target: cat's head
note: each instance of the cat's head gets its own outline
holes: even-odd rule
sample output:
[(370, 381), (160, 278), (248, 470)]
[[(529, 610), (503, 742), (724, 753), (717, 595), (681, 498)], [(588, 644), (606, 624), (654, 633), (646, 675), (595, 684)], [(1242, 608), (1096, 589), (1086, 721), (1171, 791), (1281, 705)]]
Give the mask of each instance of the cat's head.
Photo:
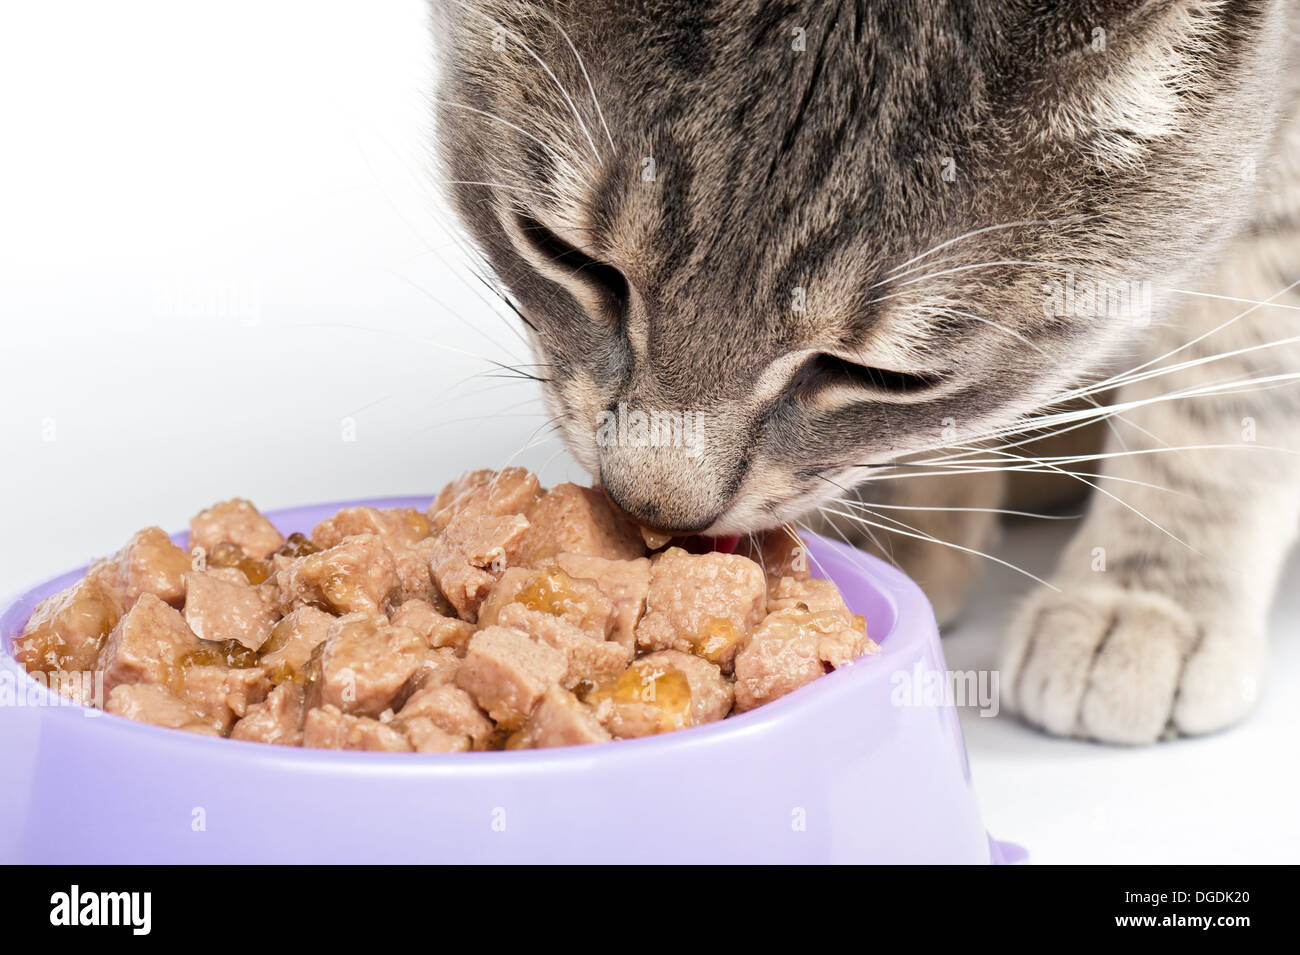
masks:
[(1161, 313), (1170, 283), (1194, 270), (1240, 219), (1252, 193), (1254, 164), (1266, 152), (1281, 66), (1281, 14), (1269, 0), (1072, 0), (1050, 5), (1021, 0), (848, 0), (829, 2), (633, 0), (434, 0), (441, 64), (438, 105), (442, 162), (455, 208), (532, 329), (545, 394), (571, 450), (621, 506), (648, 525), (679, 531), (737, 532), (788, 520), (860, 480), (865, 468), (913, 452), (974, 442), (1051, 401)]

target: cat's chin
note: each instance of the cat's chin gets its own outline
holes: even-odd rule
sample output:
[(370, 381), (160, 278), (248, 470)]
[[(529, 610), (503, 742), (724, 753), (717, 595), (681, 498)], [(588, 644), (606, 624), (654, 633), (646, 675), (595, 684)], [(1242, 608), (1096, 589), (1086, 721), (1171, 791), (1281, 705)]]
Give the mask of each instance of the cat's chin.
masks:
[(816, 516), (820, 507), (833, 500), (838, 494), (823, 495), (807, 495), (776, 502), (736, 500), (727, 511), (700, 534), (709, 537), (727, 537), (757, 533), (785, 526), (794, 525)]

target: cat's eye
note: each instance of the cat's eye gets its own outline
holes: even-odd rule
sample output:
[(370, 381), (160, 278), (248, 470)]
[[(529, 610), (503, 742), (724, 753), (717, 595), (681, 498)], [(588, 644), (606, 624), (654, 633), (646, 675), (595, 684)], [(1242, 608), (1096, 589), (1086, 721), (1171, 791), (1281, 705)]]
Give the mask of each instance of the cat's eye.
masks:
[(901, 396), (917, 396), (935, 388), (943, 382), (943, 375), (907, 372), (864, 365), (827, 353), (820, 353), (811, 357), (796, 377), (800, 384), (806, 387), (818, 387), (830, 385), (849, 385), (867, 390)]
[(516, 218), (519, 231), (536, 256), (553, 268), (597, 293), (605, 307), (613, 311), (621, 311), (627, 300), (629, 292), (627, 280), (617, 268), (594, 258), (565, 240), (536, 219), (520, 213)]

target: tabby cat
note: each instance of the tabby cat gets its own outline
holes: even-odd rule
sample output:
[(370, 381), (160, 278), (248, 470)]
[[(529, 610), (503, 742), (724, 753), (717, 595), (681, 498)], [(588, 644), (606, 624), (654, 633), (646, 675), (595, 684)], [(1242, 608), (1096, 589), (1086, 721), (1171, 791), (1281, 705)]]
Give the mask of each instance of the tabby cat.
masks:
[[(926, 588), (942, 621), (952, 620), (974, 578), (999, 508), (1018, 509), (1012, 476), (1054, 474), (1092, 494), (1087, 513), (1055, 571), (1010, 625), (1001, 671), (1003, 705), (1051, 733), (1126, 744), (1215, 731), (1248, 715), (1262, 691), (1268, 608), (1300, 515), (1300, 400), (1292, 319), (1300, 303), (1300, 171), (1296, 7), (1292, 0), (715, 0), (433, 0), (440, 155), (451, 202), (532, 336), (546, 402), (571, 451), (627, 512), (656, 529), (729, 535), (796, 521), (835, 522), (855, 543), (888, 551)], [(660, 422), (646, 441), (598, 427), (620, 412)], [(689, 414), (691, 441), (669, 424)]]

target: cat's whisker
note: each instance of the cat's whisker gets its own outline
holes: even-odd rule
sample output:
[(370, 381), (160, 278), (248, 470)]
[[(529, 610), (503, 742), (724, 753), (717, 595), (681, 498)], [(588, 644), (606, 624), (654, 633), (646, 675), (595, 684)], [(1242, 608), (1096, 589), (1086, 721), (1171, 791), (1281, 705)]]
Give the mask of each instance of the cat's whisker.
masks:
[(396, 330), (344, 322), (325, 322), (314, 321), (293, 323), (293, 327), (305, 329), (315, 328), (320, 329), (345, 329), (373, 334), (388, 335), (405, 339), (412, 343), (440, 349), (445, 351), (507, 369), (511, 367), (496, 360), (469, 350), (438, 341)]
[[(414, 225), (384, 187), (380, 178), (364, 149), (360, 149), (360, 155), (381, 194), (395, 215), (420, 242), (432, 254), (476, 296), (487, 305), (491, 314), (502, 319), (504, 323), (527, 347), (527, 343), (518, 329), (495, 309), (488, 300), (461, 275), (459, 270), (452, 268), (440, 252), (428, 245), (423, 234)], [(477, 253), (459, 239), (459, 233), (454, 225), (449, 225), (437, 210), (436, 204), (433, 208), (434, 216), (442, 229), (461, 249), (473, 273)], [(405, 276), (399, 276), (413, 285), (432, 301), (451, 313), (460, 321), (465, 321), (458, 313), (451, 310), (434, 295)], [(495, 347), (502, 348), (512, 357), (516, 357), (506, 348), (486, 334), (482, 329), (476, 328), (477, 332), (487, 338)], [(423, 186), (423, 179), (415, 180)]]
[[(1011, 228), (1024, 227), (1040, 225), (1055, 225), (1065, 220), (1021, 220), (1005, 222), (974, 229), (955, 237), (942, 242), (919, 254), (889, 269), (887, 274), (891, 275), (896, 278), (908, 273), (900, 271), (915, 263), (959, 242), (990, 232)], [(908, 269), (909, 273), (916, 270)]]
[[(1273, 304), (1273, 300), (1289, 292), (1300, 284), (1299, 278), (1261, 302), (1255, 302), (1248, 308), (1194, 338), (1122, 372), (1086, 386), (1094, 390), (1105, 389), (1133, 380), (1134, 375), (1149, 369), (1175, 354), (1193, 346), (1228, 327), (1261, 307)], [(1236, 352), (1221, 353), (1170, 366), (1159, 366), (1172, 371), (1244, 352), (1240, 350)], [(1295, 342), (1292, 338), (1257, 345), (1245, 350), (1270, 347)]]
[[(779, 527), (799, 547), (803, 544), (791, 523), (780, 520)], [(826, 569), (810, 550), (807, 554), (821, 573), (828, 576)], [(796, 521), (794, 526), (799, 526), (809, 533), (815, 533), (805, 525), (801, 525)], [(762, 551), (761, 547), (755, 547), (761, 558)], [(754, 541), (754, 535), (750, 534), (751, 543)], [(770, 507), (769, 512), (776, 516)], [(763, 569), (766, 575), (766, 564)]]
[[(1039, 262), (1028, 260), (992, 260), (990, 261), (962, 264), (901, 281), (891, 278), (884, 279), (866, 287), (870, 290), (888, 284), (892, 284), (898, 287), (908, 286), (940, 277), (978, 269), (1004, 267), (1058, 269), (1068, 271), (1080, 271), (1080, 264), (1064, 262)], [(867, 304), (877, 303), (905, 293), (900, 291), (870, 299)]]
[[(538, 467), (537, 472), (539, 479), (544, 479), (547, 470), (555, 461), (558, 458), (566, 452), (566, 448), (562, 443), (559, 448)], [(546, 439), (550, 440), (554, 437), (551, 436)]]
[(1004, 333), (1043, 355), (1049, 354), (1040, 345), (1026, 336), (995, 321), (960, 309), (944, 306), (924, 309), (937, 314), (948, 314), (970, 319), (986, 325)]
[(560, 201), (561, 197), (549, 190), (532, 189), (525, 187), (498, 182), (477, 180), (436, 180), (438, 185), (473, 185), (515, 192), (522, 192), (547, 198), (553, 201)]
[(451, 0), (460, 7), (482, 18), (516, 42), (543, 70), (556, 86), (573, 116), (577, 121), (599, 165), (603, 165), (603, 158), (588, 127), (567, 90), (548, 64), (516, 33), (491, 17), (462, 0)]
[[(393, 275), (419, 292), (462, 325), (484, 338), (495, 347), (502, 348), (510, 358), (518, 360), (518, 356), (509, 348), (504, 347), (501, 343), (493, 339), (484, 329), (465, 318), (463, 314), (440, 300), (435, 294), (418, 282), (406, 275), (395, 272), (388, 273)], [(527, 343), (515, 326), (507, 321), (505, 325), (511, 329), (527, 348)]]
[(1132, 370), (1136, 371), (1158, 363), (1177, 353), (1195, 345), (1238, 321), (1242, 318), (1254, 312), (1263, 305), (1272, 303), (1276, 299), (1286, 294), (1300, 285), (1300, 279), (1297, 279), (1269, 297), (1261, 303), (1257, 303), (1203, 333), (1176, 347), (1137, 366)]
[(1051, 403), (1082, 397), (1102, 391), (1153, 379), (1161, 376), (1202, 366), (1209, 363), (1239, 356), (1267, 349), (1300, 343), (1300, 336), (1292, 336), (1287, 338), (1270, 341), (1184, 361), (1173, 365), (1153, 367), (1137, 372), (1119, 375), (1086, 388), (1082, 388), (1066, 393), (1063, 397), (1051, 399)]
[(535, 418), (546, 413), (539, 411), (537, 412), (495, 412), (487, 414), (468, 416), (441, 420), (424, 428), (418, 430), (413, 434), (423, 434), (435, 431), (451, 425), (505, 419)]
[[(518, 449), (507, 457), (501, 468), (497, 469), (497, 473), (493, 480), (497, 480), (507, 467), (511, 466), (519, 456), (536, 447), (540, 447), (550, 441), (555, 439), (555, 431), (564, 415), (560, 414), (551, 417), (540, 425), (529, 435)], [(536, 472), (540, 475), (542, 468), (538, 468)], [(561, 451), (565, 450), (561, 445)], [(552, 460), (548, 459), (547, 464)]]
[(550, 154), (552, 158), (563, 168), (571, 167), (569, 161), (551, 146), (533, 134), (513, 123), (493, 113), (464, 104), (435, 97), (431, 97), (433, 102), (467, 111), (502, 124), (531, 140)]
[(997, 463), (992, 465), (969, 466), (958, 463), (937, 465), (935, 470), (881, 475), (867, 478), (859, 483), (862, 487), (872, 483), (894, 482), (914, 478), (932, 478), (1009, 472), (1039, 474), (1061, 474), (1073, 478), (1078, 477), (1115, 482), (1159, 491), (1180, 496), (1196, 497), (1188, 492), (1129, 477), (1108, 475), (1094, 472), (1070, 470), (1042, 465)]
[[(977, 321), (1004, 333), (1011, 337), (1016, 339), (1045, 357), (1052, 357), (1042, 346), (1023, 335), (999, 323), (987, 318), (967, 311), (947, 307), (936, 310), (943, 314), (951, 314)], [(1119, 415), (1114, 416), (1146, 434), (1155, 440), (1162, 440), (1153, 434)], [(1111, 423), (1107, 419), (1107, 424), (1115, 438), (1123, 444), (1123, 440)], [(1083, 399), (1094, 405), (1098, 404), (1091, 396)]]
[[(851, 548), (850, 558), (861, 570), (870, 571), (866, 564), (856, 556), (859, 549), (839, 525), (823, 513), (826, 523), (841, 541)], [(862, 529), (881, 552), (886, 555), (889, 562), (895, 567), (899, 566), (893, 556), (892, 546), (888, 548), (879, 539), (871, 528), (863, 527)], [(823, 576), (830, 580), (831, 575), (816, 557), (809, 552), (809, 556)], [(811, 534), (817, 533), (810, 525), (802, 521), (794, 521), (795, 527)], [(797, 541), (799, 537), (792, 528), (783, 524), (788, 534)]]
[[(1106, 496), (1173, 540), (1199, 556), (1205, 556), (1196, 549), (1140, 510), (1096, 482), (1089, 480), (1078, 473), (1063, 468), (1046, 459), (1036, 463), (1046, 468), (1046, 473), (1055, 473), (1079, 481), (1096, 492)], [(1108, 476), (1104, 476), (1098, 480), (1108, 480)], [(1154, 451), (1161, 451), (1166, 449), (1150, 449)], [(1002, 470), (995, 467), (991, 470)]]
[(1083, 515), (1075, 514), (1061, 515), (1002, 508), (957, 506), (888, 504), (872, 501), (869, 507), (860, 501), (845, 498), (840, 501), (852, 507), (861, 507), (869, 509), (920, 511), (985, 513), (1032, 518), (1046, 520), (1077, 520)]
[(829, 512), (843, 517), (864, 528), (869, 526), (887, 533), (894, 533), (947, 547), (991, 561), (1023, 575), (1052, 590), (1059, 592), (1059, 588), (1047, 581), (1013, 563), (986, 552), (927, 534), (897, 519), (871, 512), (872, 516), (891, 524), (884, 524), (869, 519), (863, 515), (837, 509), (828, 505), (818, 508), (823, 513)]
[[(1190, 452), (1224, 450), (1244, 450), (1248, 449), (1268, 451), (1287, 454), (1300, 454), (1300, 451), (1255, 443), (1242, 443), (1240, 444), (1209, 444), (1130, 449), (1118, 451), (1106, 451), (1068, 455), (1018, 458), (1021, 460), (1048, 465), (1053, 464), (1069, 464), (1174, 452)], [(958, 460), (957, 464), (975, 465), (986, 463), (977, 460)]]
[(550, 14), (545, 11), (539, 11), (543, 17), (549, 21), (561, 35), (571, 50), (582, 73), (598, 117), (604, 130), (611, 149), (611, 153), (616, 153), (617, 149), (585, 64), (579, 52), (567, 33), (559, 22)]
[[(863, 528), (872, 541), (882, 553), (887, 553), (890, 561), (895, 567), (899, 566), (894, 559), (892, 547), (887, 548), (876, 536), (870, 528)], [(838, 525), (828, 519), (830, 525), (845, 543), (852, 547), (853, 543)], [(818, 475), (825, 481), (838, 489), (846, 495), (850, 491), (823, 475)]]
[[(1185, 399), (1237, 393), (1246, 390), (1260, 390), (1260, 386), (1289, 384), (1300, 380), (1300, 373), (1286, 373), (1276, 375), (1191, 386), (1182, 390), (1111, 404), (1049, 413), (1020, 419), (1007, 425), (968, 436), (968, 443), (976, 444), (1038, 431), (1042, 431), (1001, 447), (1012, 447), (1063, 434), (1097, 420), (1150, 405)], [(909, 456), (930, 451), (942, 451), (952, 446), (950, 441), (913, 449), (908, 452)]]
[(1168, 291), (1177, 294), (1248, 304), (1258, 307), (1276, 308), (1296, 311), (1300, 311), (1300, 305), (1296, 305), (1274, 302), (1270, 300), (1259, 300), (1183, 289), (1169, 288)]

